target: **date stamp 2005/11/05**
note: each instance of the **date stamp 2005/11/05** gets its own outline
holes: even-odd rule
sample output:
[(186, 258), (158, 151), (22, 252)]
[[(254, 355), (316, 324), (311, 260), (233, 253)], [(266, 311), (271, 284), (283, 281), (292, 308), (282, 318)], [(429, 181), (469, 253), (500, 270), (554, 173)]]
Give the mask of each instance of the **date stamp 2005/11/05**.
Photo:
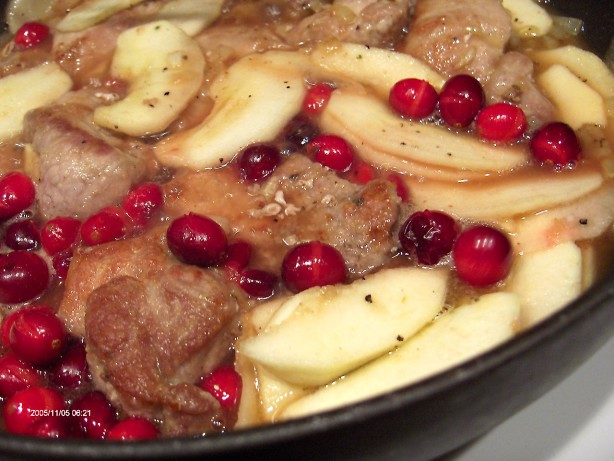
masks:
[(85, 409), (28, 409), (28, 415), (32, 417), (89, 417), (91, 414), (91, 410)]

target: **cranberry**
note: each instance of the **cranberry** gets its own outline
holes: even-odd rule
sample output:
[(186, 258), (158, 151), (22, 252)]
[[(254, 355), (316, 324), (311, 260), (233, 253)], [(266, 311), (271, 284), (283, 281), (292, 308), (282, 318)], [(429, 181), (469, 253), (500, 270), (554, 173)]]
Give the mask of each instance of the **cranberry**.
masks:
[(473, 76), (460, 74), (450, 78), (445, 84), (441, 91), (439, 99), (439, 109), (442, 118), (448, 125), (459, 128), (468, 126), (483, 107), (485, 98), (481, 84)]
[(22, 25), (16, 32), (14, 39), (14, 41), (18, 48), (23, 49), (31, 48), (43, 42), (49, 35), (49, 27), (43, 23), (37, 22), (29, 22)]
[(335, 248), (327, 244), (317, 241), (313, 241), (297, 245), (286, 254), (282, 263), (282, 278), (287, 287), (294, 292), (299, 292), (312, 287), (330, 285), (340, 283), (345, 280), (347, 271), (343, 257)]
[(453, 258), (459, 278), (463, 281), (473, 286), (487, 286), (498, 282), (504, 279), (510, 271), (512, 260), (511, 245), (508, 239), (500, 230), (484, 225), (477, 225), (462, 232), (459, 236), (453, 250)]
[(358, 160), (353, 163), (348, 173), (348, 179), (358, 184), (365, 184), (374, 179), (376, 175), (376, 171), (374, 167), (368, 163)]
[(17, 312), (10, 331), (10, 344), (16, 356), (30, 364), (37, 365), (46, 365), (56, 360), (62, 353), (66, 344), (67, 334), (61, 321), (50, 308), (41, 307), (37, 309), (23, 309)]
[(65, 388), (77, 388), (82, 384), (90, 381), (90, 375), (86, 357), (86, 352), (84, 344), (79, 341), (73, 341), (68, 346), (65, 352), (57, 363), (53, 367), (50, 371), (49, 376), (50, 380), (56, 385)]
[(90, 246), (101, 244), (122, 239), (128, 233), (127, 224), (127, 215), (121, 210), (116, 207), (107, 207), (92, 215), (85, 220), (82, 225), (80, 230), (81, 238), (84, 244)]
[(52, 258), (52, 263), (55, 273), (56, 277), (60, 280), (65, 280), (68, 274), (69, 267), (73, 257), (73, 253), (71, 249), (60, 253), (55, 254)]
[(551, 164), (557, 169), (562, 169), (568, 167), (574, 167), (581, 153), (581, 147), (574, 131), (569, 125), (561, 122), (552, 122), (542, 127), (534, 133), (530, 142), (530, 149), (534, 158), (541, 164)]
[(38, 386), (42, 384), (42, 378), (33, 367), (27, 364), (12, 354), (8, 354), (0, 358), (0, 397), (5, 398), (11, 397), (18, 391), (34, 386)]
[(273, 173), (281, 161), (281, 156), (280, 152), (275, 146), (267, 144), (255, 144), (244, 149), (239, 155), (238, 165), (242, 178), (251, 182), (258, 182), (263, 180)]
[(307, 149), (307, 153), (313, 157), (315, 161), (338, 172), (344, 172), (349, 170), (354, 160), (355, 155), (352, 147), (342, 138), (338, 136), (330, 134), (324, 134), (318, 136), (309, 142)]
[(0, 255), (0, 302), (5, 303), (20, 303), (34, 299), (43, 293), (48, 286), (50, 276), (48, 267), (46, 263), (41, 257), (34, 253), (19, 250)]
[(202, 389), (211, 394), (215, 397), (223, 408), (232, 410), (238, 406), (240, 399), (242, 388), (242, 381), (240, 376), (232, 366), (220, 366), (202, 379), (199, 385)]
[(408, 253), (413, 254), (415, 253), (420, 263), (426, 265), (435, 265), (452, 250), (458, 231), (458, 226), (454, 218), (444, 213), (436, 211), (425, 210), (413, 213), (403, 224), (399, 233), (399, 238), (402, 248)]
[(167, 239), (170, 250), (181, 260), (187, 263), (203, 267), (208, 267), (222, 263), (227, 256), (228, 243), (225, 233), (219, 224), (210, 218), (193, 213), (174, 219), (167, 231)]
[(6, 245), (13, 250), (35, 250), (39, 248), (41, 244), (41, 235), (39, 230), (32, 220), (26, 219), (28, 220), (18, 221), (11, 223), (6, 230), (4, 238)]
[(109, 431), (115, 424), (117, 420), (117, 414), (115, 409), (103, 393), (99, 391), (91, 391), (74, 401), (70, 407), (72, 423), (75, 429), (76, 433), (89, 439), (104, 439)]
[(517, 140), (523, 135), (527, 128), (527, 121), (524, 113), (522, 109), (514, 105), (506, 103), (495, 103), (484, 108), (478, 113), (475, 124), (477, 133), (480, 138), (488, 141), (499, 142), (509, 142)]
[(240, 240), (241, 241), (236, 241), (228, 245), (227, 258), (223, 266), (229, 279), (238, 283), (240, 280), (241, 274), (249, 263), (251, 257), (252, 249), (251, 245), (247, 242)]
[(41, 233), (41, 240), (42, 246), (48, 255), (52, 256), (60, 252), (67, 250), (72, 247), (79, 237), (79, 231), (81, 224), (80, 220), (70, 217), (56, 217), (48, 221), (43, 227)]
[(146, 419), (141, 417), (128, 417), (116, 423), (109, 431), (106, 438), (108, 440), (120, 441), (139, 440), (147, 440), (157, 438), (159, 434), (158, 428), (153, 423)]
[(435, 111), (438, 99), (438, 94), (434, 87), (427, 81), (415, 78), (409, 78), (398, 81), (392, 88), (389, 94), (389, 103), (392, 108), (402, 116), (417, 119), (428, 117)]
[(308, 90), (303, 103), (303, 112), (311, 117), (319, 114), (323, 111), (331, 96), (333, 89), (328, 83), (319, 83), (318, 84), (311, 86)]
[(6, 428), (10, 433), (21, 435), (40, 436), (50, 435), (54, 437), (65, 432), (64, 425), (66, 418), (66, 404), (62, 396), (55, 390), (48, 388), (37, 386), (18, 391), (7, 400), (4, 409), (4, 420)]
[(18, 172), (12, 172), (3, 176), (0, 180), (0, 220), (6, 220), (22, 212), (33, 204), (35, 197), (35, 187), (33, 181), (25, 174)]
[(11, 348), (10, 341), (10, 331), (14, 322), (17, 317), (19, 313), (28, 310), (43, 310), (47, 311), (48, 307), (43, 305), (34, 305), (30, 306), (26, 306), (12, 312), (7, 316), (4, 319), (1, 325), (0, 330), (2, 344), (7, 348)]
[(389, 173), (386, 178), (388, 181), (393, 182), (396, 186), (396, 191), (397, 195), (401, 200), (403, 202), (409, 202), (409, 192), (407, 188), (406, 184), (401, 175), (396, 173)]
[(122, 203), (122, 208), (137, 226), (144, 226), (150, 220), (157, 210), (163, 206), (164, 202), (164, 195), (162, 189), (158, 184), (150, 182), (146, 182), (129, 192)]
[(277, 277), (273, 274), (259, 269), (250, 269), (242, 272), (239, 284), (244, 291), (251, 296), (262, 299), (269, 298), (274, 294), (277, 281)]
[(58, 413), (65, 416), (61, 418), (58, 417), (54, 418), (46, 418), (42, 420), (34, 426), (34, 430), (32, 434), (34, 437), (45, 438), (58, 439), (67, 437), (68, 433), (67, 426), (65, 419), (67, 410), (60, 410)]
[(317, 127), (312, 122), (309, 118), (304, 115), (297, 115), (287, 125), (284, 130), (284, 145), (285, 143), (284, 151), (293, 152), (301, 150), (301, 148), (305, 146), (314, 138), (319, 134)]

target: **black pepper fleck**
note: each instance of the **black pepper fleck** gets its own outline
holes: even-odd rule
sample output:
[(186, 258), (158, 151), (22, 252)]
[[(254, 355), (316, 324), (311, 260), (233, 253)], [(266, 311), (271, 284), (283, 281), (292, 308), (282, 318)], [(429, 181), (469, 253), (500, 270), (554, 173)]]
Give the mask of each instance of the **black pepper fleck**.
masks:
[(582, 218), (578, 220), (581, 225), (587, 225), (588, 223), (588, 219), (586, 218)]
[(367, 294), (365, 297), (365, 301), (368, 303), (372, 303), (373, 301), (372, 296), (371, 294)]

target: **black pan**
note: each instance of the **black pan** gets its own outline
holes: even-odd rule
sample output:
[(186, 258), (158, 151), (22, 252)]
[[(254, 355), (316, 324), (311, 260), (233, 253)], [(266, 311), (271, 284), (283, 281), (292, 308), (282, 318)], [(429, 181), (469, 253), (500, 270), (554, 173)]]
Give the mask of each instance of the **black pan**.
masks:
[[(196, 439), (159, 440), (151, 442), (123, 443), (43, 440), (0, 434), (0, 459), (15, 460), (41, 459), (48, 460), (88, 459), (97, 460), (159, 459), (242, 460), (296, 461), (301, 460), (430, 460), (462, 446), (482, 435), (547, 392), (566, 377), (605, 343), (614, 333), (614, 270), (610, 270), (604, 280), (558, 314), (499, 348), (466, 364), (414, 386), (346, 408), (320, 415), (261, 428)], [(551, 4), (563, 14), (584, 19), (587, 40), (599, 54), (604, 55), (610, 45), (614, 31), (614, 3), (610, 0), (551, 0)]]

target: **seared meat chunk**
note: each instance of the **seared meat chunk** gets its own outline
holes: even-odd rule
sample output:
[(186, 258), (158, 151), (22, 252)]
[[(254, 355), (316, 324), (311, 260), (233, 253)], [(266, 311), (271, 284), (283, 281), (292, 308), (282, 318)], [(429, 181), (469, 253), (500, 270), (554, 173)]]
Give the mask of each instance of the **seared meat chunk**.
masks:
[(55, 104), (32, 111), (26, 115), (24, 122), (24, 137), (38, 155), (39, 179), (37, 198), (40, 211), (47, 218), (63, 215), (84, 218), (102, 208), (117, 203), (145, 174), (145, 153), (148, 147), (136, 141), (126, 142), (95, 125), (92, 119), (93, 109), (97, 102), (93, 94), (78, 92)]

